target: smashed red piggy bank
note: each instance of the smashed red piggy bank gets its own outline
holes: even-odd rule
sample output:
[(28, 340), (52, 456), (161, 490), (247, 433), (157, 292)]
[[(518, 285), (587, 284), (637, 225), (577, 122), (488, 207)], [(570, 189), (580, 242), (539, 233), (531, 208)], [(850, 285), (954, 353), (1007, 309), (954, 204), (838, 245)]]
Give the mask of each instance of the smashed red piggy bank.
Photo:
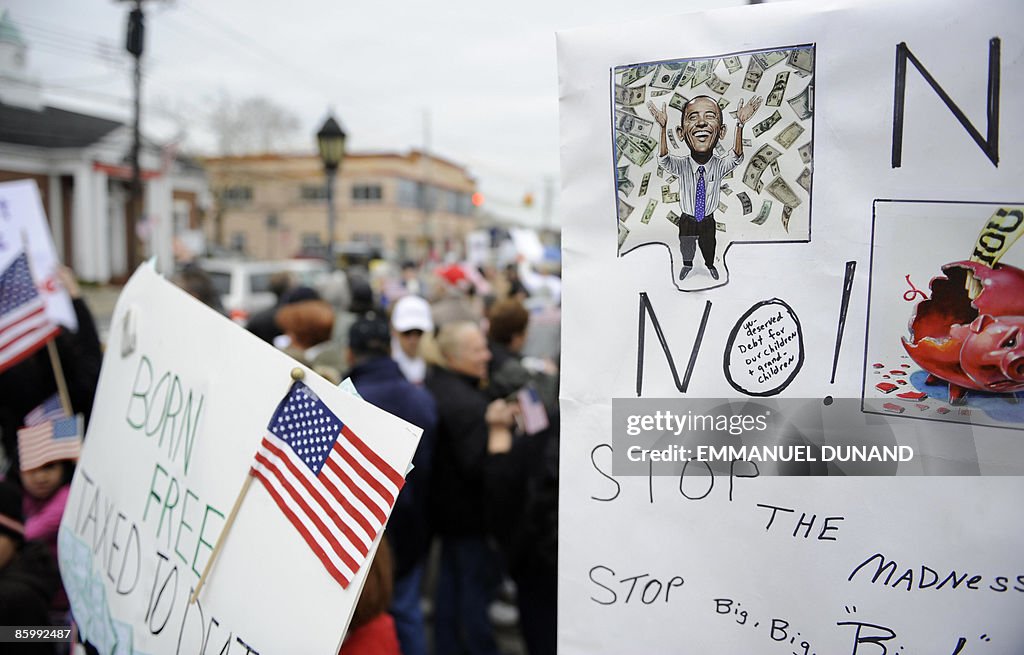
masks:
[[(903, 345), (912, 359), (930, 374), (928, 384), (941, 380), (949, 384), (950, 403), (963, 404), (966, 389), (1005, 394), (1024, 390), (1024, 346), (1021, 333), (1024, 328), (1024, 270), (998, 263), (993, 269), (981, 263), (962, 261), (943, 266), (944, 277), (936, 277), (930, 283), (931, 297), (919, 303), (909, 324), (911, 339), (903, 339)], [(969, 272), (981, 283), (981, 293), (972, 301), (965, 289)]]

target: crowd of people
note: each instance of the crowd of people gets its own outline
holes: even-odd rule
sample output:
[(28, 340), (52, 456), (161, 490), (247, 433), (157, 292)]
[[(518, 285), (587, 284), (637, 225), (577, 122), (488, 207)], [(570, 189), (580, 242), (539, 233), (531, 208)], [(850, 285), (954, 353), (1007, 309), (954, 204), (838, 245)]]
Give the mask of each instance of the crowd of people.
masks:
[[(427, 271), (409, 262), (395, 276), (371, 276), (367, 270), (335, 271), (314, 288), (297, 285), (286, 272), (271, 280), (276, 304), (250, 317), (246, 329), (338, 385), (348, 378), (363, 399), (423, 429), (421, 440), (368, 576), (340, 653), (344, 655), (496, 654), (500, 652), (489, 611), (499, 589), (514, 587), (520, 633), (529, 655), (555, 653), (558, 455), (558, 351), (527, 352), (529, 330), (536, 317), (557, 309), (557, 296), (542, 288), (547, 302), (532, 298), (515, 265), (501, 271), (453, 264)], [(6, 471), (0, 493), (0, 624), (66, 625), (72, 620), (56, 567), (57, 533), (77, 455), (69, 450), (49, 457), (24, 456), (26, 432), (39, 417), (78, 417), (79, 426), (89, 420), (102, 354), (96, 327), (69, 271), (64, 282), (74, 299), (79, 331), (64, 331), (54, 340), (69, 388), (60, 394), (46, 349), (0, 373), (0, 427)], [(220, 312), (219, 300), (201, 270), (188, 268), (174, 280), (189, 293)], [(34, 644), (29, 652), (53, 652), (51, 644)]]

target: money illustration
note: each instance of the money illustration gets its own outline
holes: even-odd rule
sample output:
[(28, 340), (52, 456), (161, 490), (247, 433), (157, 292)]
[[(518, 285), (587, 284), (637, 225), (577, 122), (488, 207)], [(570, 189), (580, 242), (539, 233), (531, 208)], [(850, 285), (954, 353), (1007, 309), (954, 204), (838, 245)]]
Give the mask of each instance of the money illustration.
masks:
[(669, 102), (669, 106), (681, 112), (682, 112), (684, 107), (689, 100), (689, 99), (683, 96), (678, 93), (674, 93), (670, 101)]
[(660, 178), (664, 178), (665, 172), (662, 166), (660, 164), (657, 168), (657, 176)]
[(728, 210), (728, 206), (724, 204), (724, 203), (720, 201), (717, 208), (717, 211), (722, 214), (726, 213)]
[(763, 225), (769, 216), (773, 202), (769, 200), (765, 200), (763, 203), (758, 215), (753, 220), (752, 218), (751, 223), (759, 225)]
[(775, 141), (787, 149), (792, 145), (795, 141), (805, 130), (799, 123), (795, 121), (786, 127), (775, 137)]
[(641, 224), (649, 224), (649, 223), (657, 205), (657, 200), (650, 200), (647, 206), (641, 219)]
[(730, 73), (734, 73), (739, 70), (742, 66), (741, 59), (737, 56), (730, 56), (723, 59), (724, 64)]
[(652, 91), (650, 94), (651, 97), (660, 97), (672, 92), (671, 89), (662, 89), (660, 90)]
[(786, 71), (777, 74), (773, 87), (765, 102), (765, 106), (773, 106), (777, 107), (781, 105), (787, 84), (790, 76), (790, 72)]
[(684, 70), (681, 66), (673, 68), (661, 64), (649, 84), (653, 88), (673, 90), (678, 85), (683, 74)]
[(783, 204), (795, 208), (801, 204), (801, 200), (782, 177), (775, 177), (767, 187), (767, 192)]
[(745, 148), (746, 147), (752, 147), (753, 143), (752, 140), (748, 139), (743, 139), (742, 142)]
[(747, 91), (751, 92), (755, 91), (761, 79), (764, 72), (764, 67), (760, 64), (753, 57), (749, 60), (742, 88)]
[(751, 213), (752, 209), (752, 204), (748, 195), (746, 192), (741, 192), (737, 194), (737, 197), (741, 202), (743, 209), (743, 214), (746, 215)]
[(711, 76), (716, 61), (715, 59), (699, 61), (696, 65), (696, 69), (691, 80), (691, 88), (695, 88), (708, 80)]
[(797, 182), (809, 195), (811, 184), (811, 171), (809, 167), (805, 167), (800, 175), (797, 180)]
[(813, 79), (804, 89), (800, 94), (792, 98), (787, 101), (790, 105), (798, 117), (803, 120), (810, 118), (813, 113)]
[(633, 211), (634, 207), (626, 202), (622, 198), (618, 198), (618, 217), (620, 222), (625, 222)]
[(618, 246), (620, 250), (629, 234), (629, 229), (625, 227), (622, 223), (618, 223)]
[(620, 84), (623, 86), (629, 86), (641, 79), (650, 73), (656, 67), (653, 65), (644, 65), (632, 67), (623, 72)]
[(728, 196), (732, 194), (734, 192), (733, 191), (728, 184), (723, 184), (721, 188), (721, 192)]
[(791, 51), (789, 54), (787, 64), (792, 67), (805, 74), (811, 74), (814, 62), (814, 53), (812, 48), (804, 48)]
[(770, 169), (773, 176), (778, 176), (780, 173), (780, 169), (777, 161), (771, 162)]
[(621, 179), (628, 176), (629, 166), (628, 164), (624, 166), (617, 167), (617, 179)]
[(753, 135), (755, 138), (768, 131), (783, 118), (777, 109), (771, 116), (755, 125), (752, 129)]
[(678, 227), (680, 222), (680, 216), (675, 213), (675, 212), (670, 210), (666, 217), (672, 224)]
[(628, 197), (633, 189), (634, 187), (634, 183), (626, 177), (619, 177), (617, 183), (617, 190), (625, 196)]
[[(668, 131), (668, 137), (671, 144), (673, 148), (677, 148), (679, 147), (673, 132), (675, 131), (673, 129), (672, 131)], [(661, 173), (659, 173), (660, 177)]]
[(625, 143), (621, 151), (631, 162), (639, 166), (646, 164), (651, 158), (658, 142), (651, 137), (639, 135), (628, 135)]
[(626, 106), (635, 106), (643, 104), (646, 99), (646, 86), (641, 86), (629, 88), (620, 85), (616, 85), (615, 90), (615, 100), (616, 104)]
[(725, 223), (716, 221), (715, 226), (716, 224), (716, 230), (720, 232), (726, 232), (726, 227)]
[(677, 181), (678, 177), (672, 174), (670, 174), (664, 179), (667, 183), (671, 184)]
[(643, 176), (638, 194), (639, 197), (642, 197), (646, 195), (651, 174), (650, 172), (646, 172)]
[(770, 145), (766, 144), (759, 148), (746, 166), (743, 177), (743, 183), (759, 194), (763, 188), (763, 184), (760, 180), (764, 172), (769, 166), (773, 162), (782, 154)]
[(812, 145), (813, 141), (810, 141), (798, 148), (799, 155), (804, 164), (810, 164), (812, 156)]
[(785, 230), (788, 234), (788, 229), (793, 209), (792, 207), (788, 206), (784, 206), (782, 214), (782, 223)]
[(752, 55), (752, 60), (756, 60), (762, 69), (766, 70), (776, 65), (783, 60), (787, 59), (788, 55), (786, 52), (774, 51), (758, 53)]
[(654, 122), (640, 117), (633, 113), (622, 111), (615, 111), (615, 117), (616, 129), (624, 133), (645, 136), (650, 135)]
[(718, 100), (718, 104), (720, 108), (720, 109), (724, 110), (730, 103), (731, 102), (727, 99), (723, 97)]
[(705, 84), (715, 93), (721, 95), (725, 93), (730, 85), (729, 83), (720, 79), (716, 74), (712, 73)]
[(723, 175), (723, 179), (732, 179), (733, 177), (733, 171), (729, 171), (729, 172)]
[(670, 192), (670, 185), (662, 185), (662, 202), (667, 204), (670, 203), (679, 203), (679, 192)]
[(721, 143), (717, 143), (715, 147), (714, 152), (719, 157), (724, 157), (726, 154), (726, 149)]

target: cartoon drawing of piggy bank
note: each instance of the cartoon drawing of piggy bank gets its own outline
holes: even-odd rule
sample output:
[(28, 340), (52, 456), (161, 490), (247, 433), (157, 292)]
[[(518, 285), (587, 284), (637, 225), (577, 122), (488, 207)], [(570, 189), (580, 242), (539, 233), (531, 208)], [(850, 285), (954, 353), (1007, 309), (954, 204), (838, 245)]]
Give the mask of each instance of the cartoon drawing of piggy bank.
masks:
[[(1008, 393), (1024, 390), (1024, 347), (1022, 333), (1024, 326), (1024, 270), (999, 263), (993, 268), (981, 263), (962, 261), (941, 267), (946, 277), (936, 277), (930, 283), (931, 297), (919, 303), (910, 322), (911, 339), (903, 338), (903, 344), (911, 358), (930, 374), (926, 383), (933, 384), (944, 381), (948, 384), (951, 404), (963, 404), (967, 390)], [(967, 291), (969, 273), (980, 283), (980, 293), (972, 300)]]

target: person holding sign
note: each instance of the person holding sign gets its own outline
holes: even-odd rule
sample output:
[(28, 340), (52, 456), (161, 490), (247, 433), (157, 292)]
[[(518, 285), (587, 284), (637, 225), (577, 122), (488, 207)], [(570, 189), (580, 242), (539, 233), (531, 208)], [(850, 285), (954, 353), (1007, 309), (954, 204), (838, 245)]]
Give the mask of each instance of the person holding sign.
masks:
[(737, 124), (733, 150), (725, 155), (715, 154), (715, 148), (726, 133), (722, 110), (715, 98), (702, 95), (689, 100), (683, 107), (680, 125), (676, 127), (676, 134), (689, 148), (690, 154), (685, 156), (669, 155), (667, 135), (667, 110), (664, 102), (660, 110), (650, 100), (647, 106), (660, 127), (660, 164), (666, 171), (679, 177), (680, 185), (679, 200), (682, 214), (678, 227), (683, 266), (679, 275), (679, 280), (684, 280), (692, 269), (694, 255), (698, 244), (709, 273), (714, 280), (719, 280), (719, 274), (714, 264), (716, 245), (716, 225), (714, 211), (718, 206), (721, 184), (724, 176), (743, 161), (743, 127), (761, 105), (761, 96), (755, 96), (746, 105), (741, 99), (736, 112)]

